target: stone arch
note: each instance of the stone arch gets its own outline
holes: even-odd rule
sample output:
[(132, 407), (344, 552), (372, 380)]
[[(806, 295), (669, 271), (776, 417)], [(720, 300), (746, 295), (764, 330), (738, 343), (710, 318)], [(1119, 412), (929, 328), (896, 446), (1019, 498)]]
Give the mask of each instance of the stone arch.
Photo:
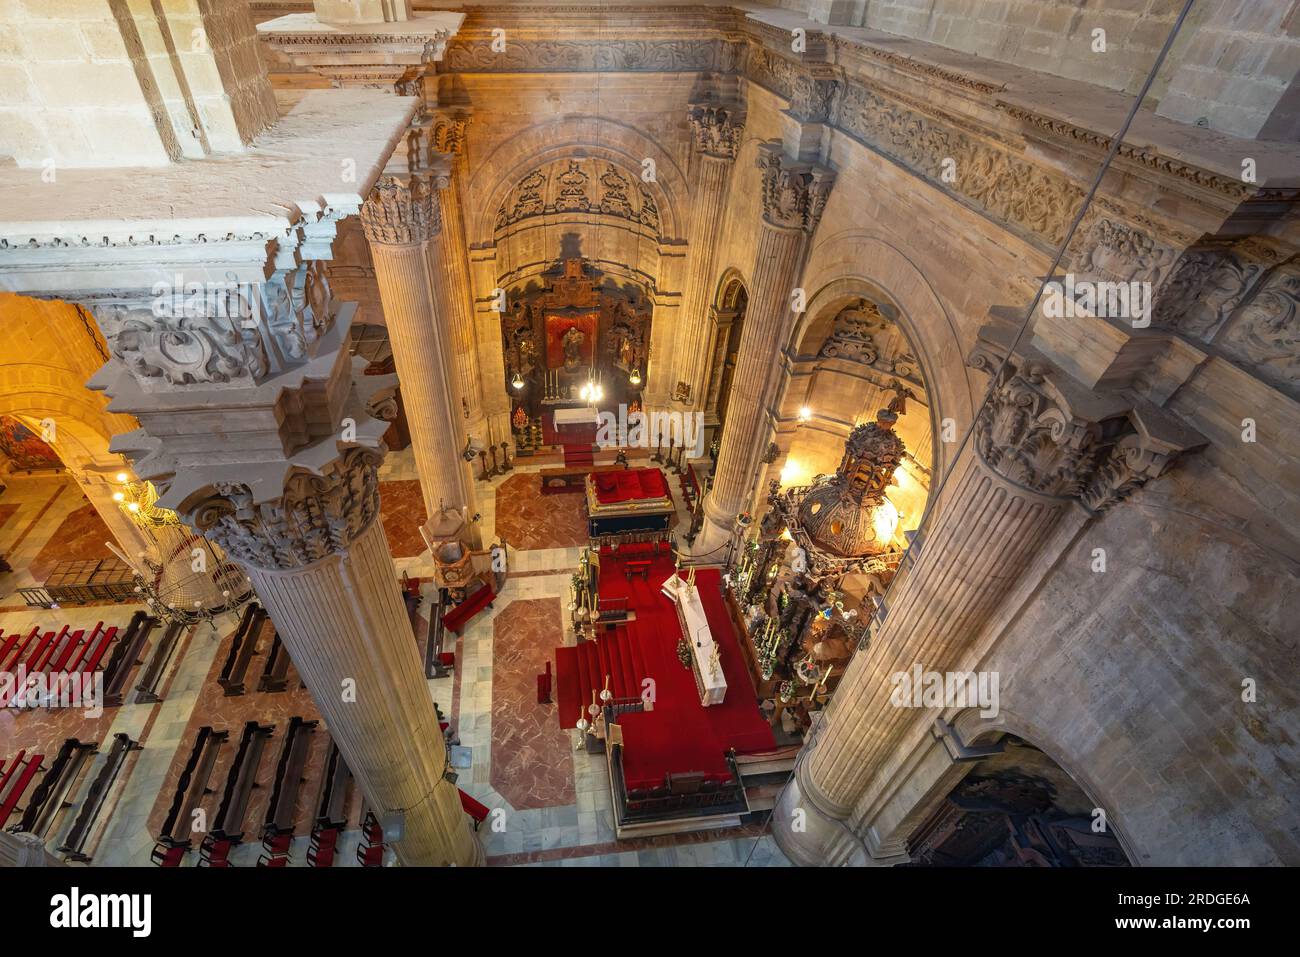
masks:
[[(967, 347), (942, 300), (914, 262), (901, 249), (884, 238), (862, 230), (847, 230), (817, 239), (805, 270), (807, 288), (815, 289), (791, 334), (788, 348), (797, 355), (802, 344), (824, 335), (838, 310), (857, 295), (892, 306), (898, 314), (892, 318), (898, 324), (917, 359), (930, 402), (933, 434), (938, 435), (944, 419), (953, 419), (959, 437), (973, 420), (979, 388), (973, 383), (965, 361)], [(956, 454), (950, 443), (934, 442), (933, 473), (936, 479), (945, 474)]]
[(564, 158), (585, 157), (604, 160), (640, 181), (643, 159), (654, 160), (656, 175), (653, 189), (660, 214), (660, 236), (670, 242), (681, 242), (684, 235), (683, 210), (690, 195), (686, 177), (676, 160), (651, 138), (632, 126), (604, 116), (563, 117), (531, 126), (492, 149), (476, 163), (468, 185), (469, 241), (472, 245), (492, 242), (496, 214), (515, 185), (533, 169)]
[(12, 345), (0, 360), (0, 414), (10, 415), (39, 433), (45, 420), (52, 420), (55, 427), (51, 445), (70, 475), (90, 501), (120, 545), (134, 553), (145, 543), (113, 504), (114, 476), (126, 467), (125, 459), (108, 448), (113, 434), (136, 427), (132, 418), (108, 411), (108, 399), (88, 389), (85, 383), (102, 360), (103, 343), (93, 325), (84, 325), (76, 307), (66, 302), (38, 300), (13, 294), (0, 294), (0, 339)]
[[(1130, 864), (1139, 863), (1142, 859), (1124, 825), (1122, 812), (1107, 797), (1079, 763), (1063, 752), (1041, 727), (1004, 707), (994, 716), (982, 717), (978, 707), (962, 709), (949, 722), (955, 740), (973, 752), (1018, 739), (1043, 755), (1062, 772), (1087, 799), (1091, 809), (1105, 810), (1107, 830), (1116, 840)], [(896, 830), (901, 841), (907, 840), (928, 820), (962, 781), (985, 765), (985, 760), (953, 763), (925, 791), (915, 805), (901, 820)]]

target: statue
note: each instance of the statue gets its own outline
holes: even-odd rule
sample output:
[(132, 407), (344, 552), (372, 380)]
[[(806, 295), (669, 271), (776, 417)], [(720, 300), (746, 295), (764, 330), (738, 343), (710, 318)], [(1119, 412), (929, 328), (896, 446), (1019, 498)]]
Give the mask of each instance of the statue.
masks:
[(584, 333), (576, 327), (571, 327), (561, 339), (564, 357), (564, 364), (567, 369), (571, 369), (582, 363), (582, 347), (586, 337)]

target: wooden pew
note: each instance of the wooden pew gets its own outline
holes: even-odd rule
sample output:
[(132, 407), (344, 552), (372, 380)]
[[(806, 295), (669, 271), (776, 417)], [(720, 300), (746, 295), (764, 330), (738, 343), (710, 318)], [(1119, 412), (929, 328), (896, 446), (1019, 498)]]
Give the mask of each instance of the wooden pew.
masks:
[[(82, 638), (86, 638), (86, 628), (79, 628), (68, 641), (64, 642), (64, 648), (54, 660), (50, 671), (65, 671), (77, 650), (81, 648)], [(104, 623), (100, 622), (95, 627), (87, 641), (94, 641), (99, 634), (99, 629), (104, 627)]]
[(43, 671), (47, 669), (55, 654), (66, 640), (71, 625), (65, 624), (58, 634), (48, 646), (43, 655), (39, 656), (35, 664), (34, 670)]
[(93, 780), (72, 826), (57, 849), (68, 856), (64, 859), (81, 863), (88, 863), (94, 859), (86, 850), (89, 839), (99, 820), (99, 816), (131, 752), (140, 750), (140, 745), (124, 733), (116, 733), (106, 759)]
[(98, 751), (98, 743), (84, 743), (74, 738), (65, 740), (49, 769), (33, 792), (18, 826), (18, 830), (44, 838), (54, 823), (73, 804), (65, 798), (75, 791), (75, 786), (88, 765), (90, 757)]
[(208, 792), (207, 784), (221, 747), (228, 738), (228, 731), (215, 731), (210, 725), (199, 728), (194, 746), (178, 781), (174, 797), (160, 835), (160, 842), (168, 846), (190, 847), (194, 811)]
[(7, 657), (0, 664), (0, 671), (8, 671), (13, 672), (17, 670), (17, 664), (23, 657), (26, 650), (39, 633), (39, 626), (32, 628), (31, 632), (24, 638), (20, 638), (13, 644), (8, 646), (10, 650)]
[[(67, 659), (62, 665), (56, 665), (55, 671), (74, 672), (80, 670), (80, 666), (100, 640), (103, 633), (103, 622), (99, 621), (90, 635)], [(116, 634), (115, 627), (111, 629)]]
[(143, 654), (149, 636), (160, 624), (159, 619), (139, 610), (132, 617), (122, 638), (116, 646), (105, 667), (104, 706), (115, 707), (123, 704), (126, 684), (133, 669), (142, 662)]
[(245, 610), (232, 642), (228, 656), (218, 680), (224, 691), (225, 696), (233, 696), (242, 695), (245, 691), (245, 677), (250, 663), (255, 654), (262, 627), (267, 617), (266, 613), (258, 604), (249, 604)]
[(264, 839), (270, 835), (292, 835), (294, 830), (295, 808), (304, 778), (303, 773), (312, 743), (312, 735), (320, 722), (314, 720), (306, 722), (301, 716), (294, 716), (291, 720), (277, 765), (273, 789), (264, 824)]
[(443, 663), (443, 647), (445, 632), (443, 621), (444, 611), (448, 604), (448, 596), (445, 589), (437, 589), (437, 603), (431, 607), (427, 626), (424, 658), (425, 678), (437, 678), (446, 677), (451, 674), (451, 669)]
[(287, 672), (291, 661), (277, 631), (274, 636), (272, 646), (258, 684), (258, 691), (263, 692), (277, 692), (284, 691), (287, 687)]
[(24, 751), (20, 753), (11, 765), (0, 785), (0, 828), (4, 828), (31, 781), (41, 768), (44, 754), (34, 754), (23, 764)]
[(227, 775), (226, 783), (212, 830), (212, 836), (238, 843), (243, 839), (243, 823), (259, 769), (261, 758), (267, 743), (274, 731), (274, 725), (262, 725), (255, 721), (248, 721), (245, 725), (236, 757)]
[(174, 622), (169, 623), (136, 687), (135, 704), (159, 703), (162, 699), (158, 692), (158, 688), (176, 649), (185, 626), (182, 622)]

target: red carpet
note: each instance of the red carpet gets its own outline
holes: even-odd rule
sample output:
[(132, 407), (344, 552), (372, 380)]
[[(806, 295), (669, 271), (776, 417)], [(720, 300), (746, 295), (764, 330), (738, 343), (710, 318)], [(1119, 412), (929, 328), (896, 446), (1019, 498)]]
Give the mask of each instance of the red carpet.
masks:
[(724, 755), (731, 747), (740, 753), (768, 751), (776, 746), (770, 727), (758, 711), (755, 695), (719, 587), (721, 579), (717, 570), (698, 571), (696, 581), (714, 639), (719, 643), (728, 690), (723, 704), (701, 707), (691, 671), (681, 665), (675, 654), (680, 629), (672, 602), (658, 588), (674, 570), (671, 557), (655, 559), (647, 581), (638, 575), (628, 581), (617, 561), (603, 560), (600, 597), (625, 597), (638, 619), (594, 642), (556, 651), (556, 692), (561, 726), (572, 729), (578, 718), (580, 709), (591, 702), (591, 690), (603, 688), (605, 674), (611, 674), (611, 689), (617, 697), (639, 697), (642, 677), (654, 679), (655, 711), (622, 715), (624, 772), (628, 788), (662, 785), (665, 774), (699, 771), (723, 779), (729, 774)]

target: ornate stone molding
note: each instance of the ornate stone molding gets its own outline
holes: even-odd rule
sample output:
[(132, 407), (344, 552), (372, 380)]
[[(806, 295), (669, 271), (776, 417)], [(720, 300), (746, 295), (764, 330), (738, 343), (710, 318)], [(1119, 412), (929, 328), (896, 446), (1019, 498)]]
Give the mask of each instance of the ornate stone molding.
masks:
[(1098, 394), (1082, 388), (1051, 363), (1029, 351), (1002, 363), (996, 352), (977, 346), (967, 364), (995, 375), (992, 391), (977, 415), (973, 436), (976, 451), (988, 466), (1008, 481), (1045, 496), (1076, 499), (1093, 512), (1107, 509), (1168, 469), (1181, 453), (1205, 445), (1204, 440), (1154, 407), (1140, 406), (1138, 400), (1119, 394)]
[(700, 103), (689, 106), (688, 115), (696, 150), (708, 156), (734, 161), (744, 130), (744, 115), (735, 108), (713, 103)]
[(282, 496), (268, 501), (246, 484), (222, 482), (213, 486), (213, 493), (193, 507), (191, 517), (194, 526), (217, 543), (237, 562), (268, 570), (280, 570), (306, 566), (345, 549), (377, 518), (379, 507), (377, 468), (384, 456), (377, 450), (355, 447), (317, 474), (302, 470), (292, 471), (286, 480)]
[(424, 243), (439, 233), (441, 226), (440, 213), (429, 178), (423, 175), (404, 177), (385, 175), (376, 183), (362, 207), (361, 218), (364, 232), (370, 242), (385, 245), (411, 245)]
[(811, 164), (790, 162), (785, 156), (780, 145), (769, 143), (760, 146), (757, 163), (763, 175), (762, 192), (763, 215), (766, 222), (776, 227), (801, 229), (810, 235), (814, 232), (825, 207), (834, 178), (834, 172), (824, 167)]
[(1300, 260), (1293, 259), (1266, 276), (1252, 297), (1231, 315), (1213, 342), (1224, 353), (1254, 370), (1259, 377), (1293, 397), (1300, 397)]
[(244, 388), (255, 385), (271, 374), (305, 362), (311, 355), (312, 347), (333, 324), (334, 312), (325, 263), (312, 259), (294, 269), (276, 271), (262, 283), (159, 283), (152, 290), (76, 297), (93, 313), (113, 357), (124, 365), (144, 391), (153, 392), (193, 384), (219, 388)]
[(448, 72), (544, 72), (548, 71), (613, 72), (736, 72), (743, 58), (745, 46), (743, 41), (719, 38), (654, 40), (630, 39), (614, 42), (602, 39), (588, 42), (529, 38), (509, 39), (503, 51), (494, 50), (492, 37), (471, 38), (458, 37), (449, 44), (443, 66)]

